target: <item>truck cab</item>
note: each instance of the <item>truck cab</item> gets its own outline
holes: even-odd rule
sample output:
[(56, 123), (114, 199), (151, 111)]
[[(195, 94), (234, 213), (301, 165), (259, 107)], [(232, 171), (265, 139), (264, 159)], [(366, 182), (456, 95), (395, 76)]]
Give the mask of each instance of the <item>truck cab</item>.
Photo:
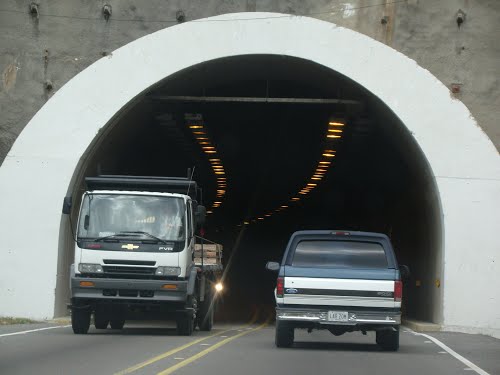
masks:
[(199, 193), (195, 182), (187, 179), (173, 178), (117, 176), (100, 176), (86, 179), (88, 190), (83, 194), (76, 232), (75, 256), (70, 275), (72, 322), (74, 332), (80, 334), (88, 332), (92, 313), (96, 329), (106, 329), (109, 323), (113, 329), (121, 329), (126, 320), (136, 315), (158, 319), (174, 318), (180, 334), (190, 335), (197, 324), (201, 329), (210, 330), (213, 322), (213, 308), (214, 286), (222, 269), (221, 254), (216, 254), (216, 260), (211, 262), (202, 255), (200, 264), (195, 263), (196, 249), (209, 241), (196, 236), (196, 231), (203, 223), (205, 211), (203, 206), (198, 205), (196, 198)]

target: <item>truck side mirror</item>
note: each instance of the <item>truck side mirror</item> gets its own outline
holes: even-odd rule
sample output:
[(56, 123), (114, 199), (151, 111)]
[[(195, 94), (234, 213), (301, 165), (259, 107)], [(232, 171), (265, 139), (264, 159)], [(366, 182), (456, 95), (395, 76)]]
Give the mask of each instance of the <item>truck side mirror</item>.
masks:
[(402, 279), (405, 280), (409, 279), (411, 274), (410, 271), (409, 267), (406, 265), (399, 265), (399, 268), (401, 276)]
[(198, 205), (196, 209), (195, 217), (196, 219), (196, 226), (198, 229), (202, 227), (204, 225), (206, 217), (206, 207), (201, 205)]
[(266, 267), (267, 270), (275, 272), (280, 270), (280, 264), (276, 262), (267, 262)]
[(63, 204), (62, 213), (65, 214), (69, 214), (71, 213), (72, 203), (72, 197), (70, 196), (68, 197), (64, 197)]

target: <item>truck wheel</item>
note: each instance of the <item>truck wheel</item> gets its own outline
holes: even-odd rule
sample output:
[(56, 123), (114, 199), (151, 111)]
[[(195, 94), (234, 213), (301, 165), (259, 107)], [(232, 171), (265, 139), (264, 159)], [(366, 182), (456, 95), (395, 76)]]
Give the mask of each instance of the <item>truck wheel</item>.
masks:
[(376, 342), (383, 350), (388, 351), (398, 351), (399, 347), (399, 326), (396, 331), (390, 330), (384, 330), (376, 332)]
[(213, 326), (214, 318), (214, 309), (210, 308), (210, 304), (207, 300), (208, 303), (205, 305), (208, 305), (205, 311), (202, 311), (205, 309), (202, 304), (202, 306), (198, 320), (198, 326), (201, 331), (211, 331)]
[(191, 336), (194, 330), (194, 321), (193, 317), (189, 314), (184, 314), (186, 315), (179, 316), (176, 321), (177, 325), (177, 332), (179, 335), (186, 336)]
[(214, 305), (212, 302), (213, 296), (211, 292), (207, 292), (205, 299), (201, 304), (200, 308), (198, 312), (197, 321), (198, 328), (202, 331), (211, 331), (213, 326), (214, 318)]
[(289, 323), (279, 322), (281, 321), (276, 321), (275, 339), (275, 343), (277, 347), (284, 348), (289, 347), (293, 344), (294, 338), (294, 328)]
[(116, 329), (117, 330), (122, 329), (125, 323), (125, 320), (123, 319), (115, 319), (110, 321), (110, 325), (112, 329)]
[(97, 312), (94, 312), (94, 324), (96, 329), (107, 329), (108, 325), (110, 321), (109, 320), (104, 313), (95, 311)]
[(72, 327), (74, 334), (87, 334), (90, 326), (90, 319), (91, 313), (88, 309), (82, 308), (84, 309), (73, 308), (71, 312), (71, 321)]

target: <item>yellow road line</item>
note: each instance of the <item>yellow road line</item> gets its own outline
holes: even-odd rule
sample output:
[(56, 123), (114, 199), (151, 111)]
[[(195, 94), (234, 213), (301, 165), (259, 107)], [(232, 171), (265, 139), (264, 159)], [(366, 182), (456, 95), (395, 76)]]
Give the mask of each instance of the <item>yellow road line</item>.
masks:
[(195, 355), (180, 362), (175, 365), (168, 368), (157, 374), (158, 375), (168, 375), (196, 360), (206, 355), (224, 345), (240, 337), (250, 333), (261, 329), (268, 325), (267, 320), (265, 323), (253, 329), (242, 332), (234, 336), (227, 338), (200, 352)]
[(198, 343), (214, 337), (228, 332), (246, 327), (252, 324), (252, 321), (244, 326), (230, 329), (223, 331), (214, 333), (208, 336), (203, 337), (187, 343), (179, 347), (177, 347), (143, 362), (136, 365), (128, 368), (117, 373), (114, 375), (121, 375), (128, 374), (151, 364), (158, 361), (170, 356), (178, 352)]

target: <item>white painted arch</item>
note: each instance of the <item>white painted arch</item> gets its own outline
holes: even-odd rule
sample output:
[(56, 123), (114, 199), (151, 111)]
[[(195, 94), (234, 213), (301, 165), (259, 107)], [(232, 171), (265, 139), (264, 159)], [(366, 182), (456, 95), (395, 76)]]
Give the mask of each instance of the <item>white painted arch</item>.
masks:
[(104, 130), (114, 116), (136, 97), (167, 77), (188, 67), (219, 58), (256, 54), (286, 55), (315, 62), (343, 74), (367, 89), (385, 103), (411, 132), (426, 157), (434, 175), (442, 204), (444, 236), (443, 323), (450, 328), (467, 329), (500, 335), (500, 294), (489, 292), (500, 287), (500, 248), (495, 232), (500, 222), (500, 158), (494, 146), (461, 102), (450, 97), (449, 90), (433, 76), (404, 55), (359, 33), (325, 22), (310, 18), (267, 13), (239, 13), (190, 22), (165, 29), (139, 39), (117, 50), (87, 68), (62, 87), (32, 119), (17, 139), (0, 169), (0, 236), (1, 240), (0, 285), (0, 315), (25, 316), (35, 318), (51, 318), (54, 314), (62, 199), (72, 187), (74, 173), (97, 135)]

